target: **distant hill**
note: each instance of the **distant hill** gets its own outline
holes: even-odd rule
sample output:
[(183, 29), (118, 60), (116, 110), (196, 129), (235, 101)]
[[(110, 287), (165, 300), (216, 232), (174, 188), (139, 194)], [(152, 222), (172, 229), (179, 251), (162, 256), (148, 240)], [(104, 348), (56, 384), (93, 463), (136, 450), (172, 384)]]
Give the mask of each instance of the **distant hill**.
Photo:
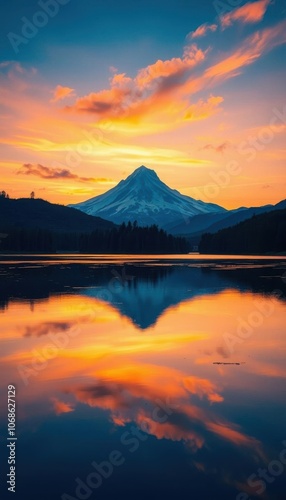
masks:
[(255, 254), (278, 253), (286, 253), (286, 208), (280, 210), (276, 210), (254, 216), (231, 227), (220, 230), (214, 234), (208, 233), (203, 234), (199, 246), (200, 253), (215, 254)]
[(39, 228), (46, 230), (57, 232), (89, 232), (98, 229), (111, 229), (117, 226), (111, 222), (98, 217), (91, 216), (72, 208), (56, 204), (52, 204), (41, 199), (28, 199), (24, 198), (16, 199), (8, 199), (0, 196), (0, 231), (3, 232), (13, 229), (32, 229)]
[(190, 250), (187, 243), (183, 238), (170, 236), (164, 231), (153, 225), (149, 227), (139, 227), (136, 222), (118, 226), (113, 223), (100, 218), (88, 215), (75, 209), (49, 203), (40, 199), (21, 199), (15, 200), (0, 196), (0, 248), (2, 252), (52, 252), (63, 251), (87, 253), (186, 253)]
[(250, 219), (253, 215), (257, 215), (271, 211), (286, 208), (286, 199), (274, 205), (270, 205), (270, 204), (259, 207), (248, 207), (250, 208), (242, 207), (237, 209), (226, 211), (221, 213), (196, 215), (188, 221), (183, 221), (177, 225), (167, 225), (166, 230), (172, 234), (193, 237), (198, 241), (204, 232), (214, 233), (221, 229), (227, 228), (245, 220)]

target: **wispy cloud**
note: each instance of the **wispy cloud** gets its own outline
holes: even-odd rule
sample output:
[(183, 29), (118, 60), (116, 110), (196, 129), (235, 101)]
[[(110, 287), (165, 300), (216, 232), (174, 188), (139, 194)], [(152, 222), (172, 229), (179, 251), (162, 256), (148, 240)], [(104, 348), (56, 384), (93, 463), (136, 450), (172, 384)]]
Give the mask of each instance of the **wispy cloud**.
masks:
[(30, 325), (25, 328), (24, 337), (36, 336), (38, 337), (46, 335), (51, 332), (64, 332), (70, 329), (72, 325), (71, 323), (65, 322), (46, 322), (31, 326)]
[(226, 141), (216, 146), (212, 144), (207, 144), (203, 147), (200, 149), (205, 150), (212, 150), (218, 153), (222, 154), (228, 149), (232, 146), (231, 145), (228, 141)]
[(22, 168), (16, 174), (32, 175), (40, 177), (44, 179), (71, 179), (83, 182), (91, 182), (95, 183), (108, 182), (111, 180), (110, 179), (104, 178), (82, 177), (76, 174), (72, 173), (69, 169), (65, 168), (55, 168), (44, 166), (40, 164), (23, 164)]
[(217, 30), (218, 26), (217, 24), (213, 23), (214, 24), (205, 23), (200, 26), (194, 31), (188, 34), (187, 39), (193, 39), (198, 38), (204, 36), (209, 32), (214, 32)]
[(266, 12), (267, 8), (271, 2), (271, 0), (259, 0), (255, 2), (250, 2), (220, 17), (220, 21), (223, 28), (229, 27), (235, 22), (240, 22), (246, 24), (255, 23), (260, 22), (263, 18)]
[(205, 73), (205, 77), (210, 78), (217, 78), (221, 81), (233, 76), (236, 76), (241, 73), (242, 69), (251, 64), (252, 64), (264, 54), (268, 52), (275, 47), (286, 43), (286, 22), (285, 20), (273, 27), (258, 31), (246, 38), (239, 48), (238, 48), (217, 63), (209, 67)]
[(201, 120), (207, 118), (211, 116), (218, 111), (220, 104), (224, 101), (223, 97), (219, 96), (210, 96), (207, 101), (200, 100), (197, 104), (193, 104), (187, 109), (185, 117), (186, 120)]
[(69, 97), (75, 96), (74, 89), (69, 87), (65, 86), (58, 85), (53, 91), (53, 97), (51, 100), (51, 102), (57, 102), (66, 98)]

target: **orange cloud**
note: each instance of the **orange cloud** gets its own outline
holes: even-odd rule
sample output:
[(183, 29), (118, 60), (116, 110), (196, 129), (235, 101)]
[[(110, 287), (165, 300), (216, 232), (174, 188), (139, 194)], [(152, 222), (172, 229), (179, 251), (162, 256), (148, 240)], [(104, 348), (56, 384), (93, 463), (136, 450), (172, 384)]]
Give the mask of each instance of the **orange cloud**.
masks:
[(73, 107), (69, 107), (66, 109), (73, 109), (77, 111), (86, 112), (98, 115), (99, 117), (103, 117), (106, 115), (116, 116), (124, 113), (126, 106), (130, 106), (130, 104), (140, 96), (135, 91), (132, 79), (124, 75), (126, 74), (117, 74), (112, 78), (110, 80), (111, 88), (94, 93), (91, 93), (87, 96), (78, 99)]
[[(165, 109), (165, 102), (170, 107), (169, 95), (179, 89), (182, 84), (189, 75), (193, 68), (205, 60), (206, 53), (193, 44), (184, 48), (184, 52), (182, 57), (163, 61), (159, 60), (155, 63), (140, 70), (134, 79), (128, 77), (125, 73), (114, 75), (110, 80), (110, 88), (94, 93), (88, 95), (77, 100), (74, 106), (70, 106), (65, 109), (95, 114), (99, 120), (103, 119), (108, 119), (129, 121), (133, 124), (145, 117), (150, 115), (154, 116), (158, 110)], [(172, 103), (173, 113), (181, 112), (182, 108), (186, 108), (186, 103), (181, 102), (180, 96), (177, 96), (177, 102)]]
[(258, 1), (251, 3), (250, 2), (220, 17), (220, 21), (223, 28), (231, 26), (234, 22), (239, 21), (246, 24), (260, 22), (264, 16), (268, 6), (271, 2), (271, 0), (258, 0)]
[(215, 387), (213, 383), (206, 379), (199, 379), (195, 377), (191, 376), (183, 379), (183, 385), (191, 394), (195, 394), (202, 398), (207, 394), (209, 402), (223, 402), (223, 397), (215, 391)]
[(195, 31), (191, 32), (188, 36), (188, 38), (192, 39), (204, 36), (210, 31), (211, 32), (215, 32), (217, 29), (218, 28), (217, 24), (211, 24), (205, 23), (197, 28)]
[(208, 429), (222, 437), (224, 439), (231, 442), (236, 445), (248, 446), (253, 447), (259, 448), (259, 442), (254, 438), (249, 437), (233, 427), (228, 426), (224, 423), (213, 422), (209, 422), (207, 425)]
[[(112, 369), (104, 369), (95, 373), (96, 383), (89, 386), (79, 387), (75, 389), (77, 399), (90, 405), (112, 410), (125, 410), (128, 399), (133, 404), (130, 398), (130, 394), (135, 399), (141, 400), (142, 396), (142, 387), (144, 387), (146, 398), (155, 404), (156, 398), (172, 398), (173, 401), (188, 401), (190, 394), (196, 395), (201, 399), (205, 398), (211, 402), (220, 402), (224, 399), (218, 394), (217, 389), (214, 384), (206, 379), (190, 376), (174, 369), (152, 365), (143, 364), (139, 365), (130, 365), (124, 366), (120, 365)], [(193, 409), (193, 416), (202, 417), (197, 412), (198, 410)]]
[(107, 182), (111, 179), (101, 178), (96, 178), (82, 177), (72, 173), (69, 169), (65, 168), (53, 168), (44, 166), (40, 164), (35, 165), (29, 164), (24, 164), (21, 168), (16, 174), (32, 175), (40, 177), (44, 179), (72, 179), (77, 180), (83, 182)]
[(274, 27), (264, 29), (256, 32), (247, 38), (240, 48), (239, 48), (233, 53), (207, 69), (204, 75), (205, 79), (226, 79), (240, 74), (243, 67), (247, 66), (253, 63), (264, 53), (268, 52), (275, 47), (284, 43), (286, 43), (286, 21), (283, 21)]
[(51, 100), (51, 102), (56, 102), (64, 99), (69, 96), (74, 96), (74, 89), (70, 88), (71, 87), (66, 87), (59, 85), (54, 89), (53, 93), (53, 97)]
[(146, 88), (152, 83), (160, 78), (165, 79), (169, 78), (177, 74), (178, 75), (183, 73), (191, 69), (204, 60), (206, 54), (195, 45), (194, 44), (185, 48), (183, 58), (174, 58), (170, 60), (163, 61), (159, 60), (155, 63), (146, 67), (146, 68), (140, 70), (136, 78), (136, 82), (139, 88)]
[(225, 100), (220, 96), (210, 96), (208, 100), (205, 103), (202, 99), (196, 104), (190, 106), (187, 110), (185, 116), (185, 120), (190, 120), (194, 121), (197, 120), (201, 120), (211, 116), (218, 111), (218, 106)]
[(71, 404), (66, 403), (59, 400), (55, 398), (52, 398), (53, 406), (56, 415), (59, 415), (65, 413), (73, 412), (74, 410), (74, 409)]

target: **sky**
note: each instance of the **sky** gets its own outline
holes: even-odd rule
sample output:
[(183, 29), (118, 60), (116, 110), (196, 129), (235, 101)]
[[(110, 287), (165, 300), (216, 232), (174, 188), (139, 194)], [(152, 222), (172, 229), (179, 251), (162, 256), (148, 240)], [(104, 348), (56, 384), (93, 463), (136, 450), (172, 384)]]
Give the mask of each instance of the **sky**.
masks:
[(147, 0), (143, 2), (107, 0), (13, 0), (0, 6), (0, 190), (5, 190), (13, 198), (28, 197), (33, 190), (37, 197), (59, 204), (77, 203), (106, 192), (142, 164), (156, 171), (162, 181), (186, 195), (229, 208), (274, 204), (286, 198), (286, 90), (286, 0), (258, 0), (249, 2), (238, 0)]

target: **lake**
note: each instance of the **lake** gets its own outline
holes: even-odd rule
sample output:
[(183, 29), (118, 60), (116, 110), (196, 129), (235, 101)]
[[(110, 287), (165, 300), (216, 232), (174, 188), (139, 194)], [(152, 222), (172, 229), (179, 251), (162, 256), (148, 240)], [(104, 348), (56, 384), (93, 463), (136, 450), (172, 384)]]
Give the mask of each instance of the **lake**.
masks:
[[(11, 497), (7, 491), (9, 443), (16, 443), (16, 498), (23, 500), (149, 499), (174, 498), (221, 500), (245, 500), (252, 499), (285, 500), (286, 482), (286, 337), (285, 333), (286, 257), (244, 256), (136, 256), (48, 255), (30, 256), (0, 255), (1, 431), (1, 498)], [(16, 388), (16, 439), (7, 440), (7, 388), (10, 384)]]

